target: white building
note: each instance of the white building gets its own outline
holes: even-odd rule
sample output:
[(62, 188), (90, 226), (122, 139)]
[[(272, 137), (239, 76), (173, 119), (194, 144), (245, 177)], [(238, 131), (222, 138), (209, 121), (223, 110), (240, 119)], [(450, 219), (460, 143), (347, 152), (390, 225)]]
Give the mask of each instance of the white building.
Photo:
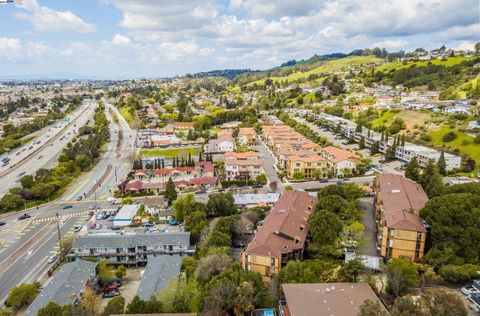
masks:
[(140, 204), (130, 204), (126, 205), (123, 205), (113, 220), (113, 226), (125, 226), (131, 224), (132, 219), (137, 213), (140, 207)]
[[(435, 163), (439, 160), (441, 153), (438, 151), (427, 147), (415, 145), (408, 145), (404, 146), (396, 147), (395, 157), (398, 159), (407, 163), (416, 155), (418, 162), (421, 167), (425, 167), (429, 160), (433, 160)], [(446, 171), (455, 169), (460, 168), (461, 162), (461, 157), (453, 155), (448, 153), (444, 153), (444, 156), (446, 164)]]
[(224, 138), (220, 139), (213, 139), (211, 140), (205, 145), (204, 150), (207, 153), (219, 153), (232, 152), (234, 151), (236, 147), (235, 142), (233, 138)]

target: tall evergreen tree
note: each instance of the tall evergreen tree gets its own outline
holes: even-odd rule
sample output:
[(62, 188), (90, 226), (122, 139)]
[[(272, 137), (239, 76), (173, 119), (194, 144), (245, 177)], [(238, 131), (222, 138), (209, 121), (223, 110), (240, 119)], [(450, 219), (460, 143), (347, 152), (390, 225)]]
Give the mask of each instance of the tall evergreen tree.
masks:
[(434, 163), (433, 160), (430, 159), (424, 169), (420, 177), (420, 183), (424, 189), (425, 190), (428, 184), (435, 173), (438, 172)]
[(359, 149), (364, 149), (365, 147), (365, 142), (364, 137), (361, 137), (359, 143)]
[(175, 168), (177, 167), (176, 160), (176, 158), (173, 158), (172, 161), (172, 167)]
[(165, 169), (165, 159), (163, 159), (165, 158), (161, 159), (161, 168), (164, 169)]
[(367, 138), (370, 138), (371, 136), (371, 132), (369, 128), (367, 131)]
[(437, 167), (438, 171), (442, 176), (446, 176), (447, 172), (446, 167), (446, 163), (445, 159), (444, 152), (443, 150), (440, 155), (439, 159), (437, 163)]
[(402, 134), (401, 145), (401, 146), (405, 146), (405, 141), (406, 143), (405, 138), (405, 134)]
[(203, 161), (202, 152), (201, 150), (199, 153), (199, 162), (202, 162)]
[(171, 177), (170, 176), (166, 186), (164, 196), (167, 201), (170, 206), (174, 200), (176, 200), (178, 194), (175, 188), (175, 186)]
[(384, 131), (382, 131), (381, 136), (381, 142), (384, 142), (385, 138)]
[(418, 182), (420, 179), (420, 167), (416, 156), (414, 156), (407, 165), (405, 169), (405, 177), (414, 181)]

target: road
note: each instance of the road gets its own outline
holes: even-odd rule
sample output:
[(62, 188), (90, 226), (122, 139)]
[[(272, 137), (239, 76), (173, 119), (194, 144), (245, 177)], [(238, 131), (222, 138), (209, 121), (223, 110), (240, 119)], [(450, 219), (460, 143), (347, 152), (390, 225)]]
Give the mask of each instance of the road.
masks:
[(29, 147), (24, 147), (27, 157), (19, 156), (17, 157), (23, 157), (23, 160), (18, 161), (8, 169), (3, 171), (0, 175), (0, 197), (7, 193), (11, 187), (19, 186), (19, 179), (24, 175), (34, 175), (38, 169), (42, 168), (50, 164), (52, 160), (55, 160), (62, 151), (66, 144), (72, 141), (81, 126), (85, 125), (93, 114), (96, 106), (92, 103), (88, 102), (83, 104), (80, 110), (67, 126), (54, 136), (51, 135), (48, 141), (42, 142), (37, 145), (40, 148), (28, 150)]
[[(116, 186), (127, 174), (130, 164), (129, 160), (134, 148), (134, 133), (118, 113), (119, 125), (114, 122), (107, 109), (105, 112), (110, 122), (111, 137), (105, 148), (104, 153), (94, 168), (86, 173), (70, 186), (68, 190), (56, 201), (38, 209), (33, 209), (28, 212), (32, 217), (29, 225), (14, 238), (8, 242), (7, 246), (0, 251), (0, 302), (4, 301), (12, 287), (22, 282), (34, 282), (45, 270), (47, 258), (56, 251), (57, 239), (57, 233), (55, 225), (57, 212), (60, 218), (65, 218), (66, 222), (62, 226), (61, 234), (63, 235), (72, 230), (74, 226), (82, 225), (92, 206), (96, 203), (98, 208), (105, 208), (109, 205), (103, 200), (110, 196)], [(7, 224), (0, 229), (5, 229), (18, 223), (17, 214), (6, 217)], [(124, 137), (119, 143), (118, 139), (120, 130)], [(76, 201), (77, 196), (82, 196), (82, 201)], [(109, 103), (105, 101), (107, 108), (112, 107)], [(62, 208), (68, 204), (71, 208)], [(10, 264), (13, 259), (16, 264)]]
[(262, 167), (267, 176), (269, 182), (277, 181), (279, 189), (282, 189), (283, 187), (280, 179), (275, 168), (276, 163), (276, 159), (273, 154), (268, 148), (264, 142), (257, 136), (257, 145), (253, 147), (258, 151), (259, 155), (263, 160)]

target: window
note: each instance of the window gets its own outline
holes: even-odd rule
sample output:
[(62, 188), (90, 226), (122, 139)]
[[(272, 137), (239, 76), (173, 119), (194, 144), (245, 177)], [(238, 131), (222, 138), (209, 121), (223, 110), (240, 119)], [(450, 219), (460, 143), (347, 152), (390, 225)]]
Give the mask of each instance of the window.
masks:
[(302, 231), (303, 231), (305, 226), (304, 225), (300, 225), (299, 229)]
[(271, 265), (274, 266), (275, 264), (275, 259), (273, 256), (271, 259)]
[(300, 167), (301, 164), (299, 163), (294, 164), (298, 167)]

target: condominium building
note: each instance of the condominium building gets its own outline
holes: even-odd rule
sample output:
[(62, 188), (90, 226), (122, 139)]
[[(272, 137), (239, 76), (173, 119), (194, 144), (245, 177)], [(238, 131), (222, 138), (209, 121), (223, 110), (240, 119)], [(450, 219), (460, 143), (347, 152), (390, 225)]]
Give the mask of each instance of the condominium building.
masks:
[(66, 257), (71, 261), (84, 258), (94, 258), (99, 261), (106, 259), (111, 264), (138, 265), (142, 265), (146, 264), (148, 258), (160, 255), (171, 254), (186, 255), (195, 253), (195, 247), (190, 246), (190, 232), (172, 232), (170, 233), (139, 233), (109, 234), (93, 234), (81, 236), (76, 239), (71, 251)]
[(329, 146), (321, 149), (319, 154), (326, 159), (329, 166), (334, 170), (334, 174), (341, 176), (354, 173), (357, 168), (361, 163), (360, 158), (354, 153), (332, 146)]
[(307, 242), (308, 230), (308, 219), (314, 208), (315, 199), (310, 196), (306, 191), (285, 191), (278, 201), (265, 218), (263, 225), (259, 227), (253, 239), (248, 245), (241, 255), (242, 266), (248, 271), (252, 271), (260, 273), (265, 284), (269, 284), (272, 276), (277, 273), (286, 265), (289, 260), (302, 260)]
[(376, 179), (374, 187), (375, 191), (375, 200), (376, 216), (378, 225), (377, 230), (377, 242), (381, 255), (387, 259), (396, 258), (403, 258), (416, 261), (424, 255), (425, 242), (426, 238), (426, 229), (419, 216), (419, 212), (428, 200), (428, 198), (420, 185), (415, 182), (400, 175), (390, 174), (379, 174)]
[(318, 155), (313, 155), (309, 156), (292, 156), (288, 157), (286, 168), (288, 178), (294, 178), (294, 173), (301, 173), (306, 179), (319, 178), (325, 178), (328, 174), (328, 170), (327, 161), (322, 157)]
[(255, 177), (261, 174), (263, 170), (262, 168), (263, 160), (259, 158), (258, 153), (251, 151), (242, 153), (230, 152), (224, 154), (224, 160), (225, 172), (226, 180), (244, 180), (255, 179)]
[(250, 146), (255, 145), (256, 141), (256, 133), (254, 128), (239, 128), (238, 139), (239, 144), (242, 146)]
[[(413, 157), (417, 157), (418, 162), (421, 167), (425, 167), (430, 160), (436, 163), (439, 159), (442, 154), (438, 151), (424, 146), (412, 145), (405, 146), (401, 146), (396, 148), (395, 157), (398, 159), (408, 163)], [(448, 153), (444, 153), (444, 156), (446, 164), (446, 169), (447, 171), (460, 168), (461, 166), (461, 157), (453, 155)]]

